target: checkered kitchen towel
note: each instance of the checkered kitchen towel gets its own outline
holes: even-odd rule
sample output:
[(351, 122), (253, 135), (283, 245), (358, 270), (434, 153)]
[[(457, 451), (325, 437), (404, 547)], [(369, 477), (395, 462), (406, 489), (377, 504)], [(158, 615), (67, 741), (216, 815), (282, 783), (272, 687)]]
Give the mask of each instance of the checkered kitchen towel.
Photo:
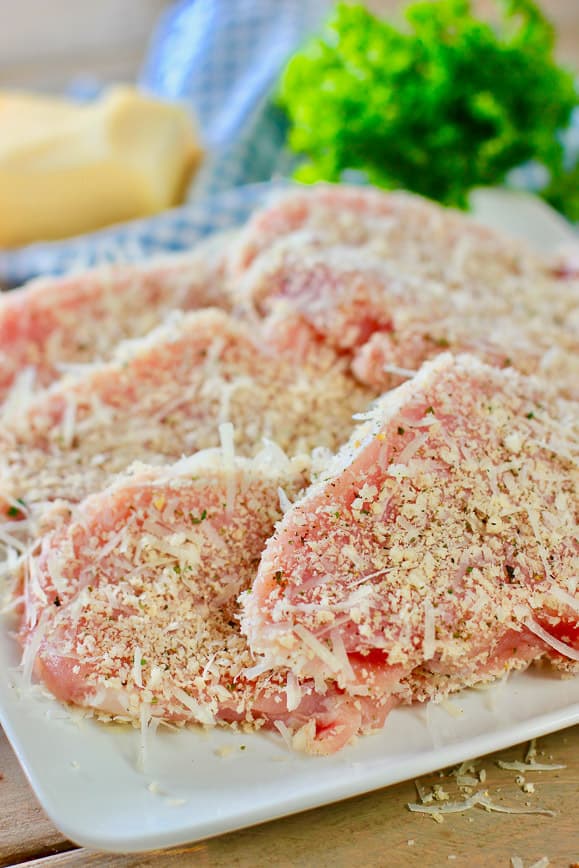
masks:
[[(198, 114), (208, 157), (191, 190), (190, 204), (147, 219), (129, 222), (62, 242), (40, 243), (14, 251), (0, 252), (0, 284), (16, 285), (39, 274), (58, 274), (105, 262), (134, 261), (150, 255), (186, 249), (211, 232), (229, 228), (243, 221), (273, 188), (268, 179), (288, 177), (293, 161), (284, 148), (285, 122), (268, 97), (287, 58), (309, 34), (317, 29), (331, 6), (331, 0), (178, 0), (161, 18), (139, 81), (140, 85), (159, 96), (188, 102)], [(521, 188), (533, 190), (541, 183), (540, 173), (531, 167), (519, 170), (513, 180)], [(579, 154), (579, 115), (567, 143)]]

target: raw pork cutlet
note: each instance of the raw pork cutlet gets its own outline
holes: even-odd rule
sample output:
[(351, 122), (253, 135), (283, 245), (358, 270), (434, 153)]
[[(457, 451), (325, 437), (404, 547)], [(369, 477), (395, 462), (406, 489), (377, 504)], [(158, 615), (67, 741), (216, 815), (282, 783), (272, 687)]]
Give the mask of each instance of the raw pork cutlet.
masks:
[(36, 280), (12, 292), (0, 295), (0, 406), (16, 381), (12, 397), (13, 411), (21, 412), (22, 398), (35, 386), (45, 387), (59, 377), (67, 364), (81, 364), (110, 357), (115, 346), (122, 340), (144, 335), (160, 323), (171, 308), (190, 310), (210, 306), (229, 307), (223, 271), (225, 240), (218, 236), (190, 253), (162, 258), (139, 266), (115, 265), (58, 278)]
[(443, 283), (400, 272), (391, 265), (352, 247), (336, 246), (321, 249), (290, 237), (276, 244), (258, 258), (233, 291), (241, 309), (275, 321), (275, 332), (283, 332), (283, 316), (300, 317), (320, 339), (339, 351), (351, 353), (353, 372), (361, 381), (382, 391), (396, 384), (426, 360), (448, 349), (455, 352), (471, 352), (493, 365), (503, 366), (512, 364), (523, 373), (539, 373), (557, 383), (562, 394), (579, 398), (579, 319), (570, 315), (579, 309), (579, 295), (553, 281), (512, 281), (510, 293), (489, 290), (474, 293), (470, 284), (449, 291)]
[(89, 372), (61, 381), (37, 397), (20, 417), (0, 427), (0, 514), (17, 521), (27, 511), (38, 516), (48, 504), (59, 499), (72, 504), (106, 486), (111, 475), (123, 471), (136, 459), (151, 464), (165, 463), (218, 444), (218, 424), (231, 420), (235, 425), (237, 450), (249, 456), (261, 447), (263, 436), (272, 439), (292, 455), (319, 446), (336, 448), (343, 440), (353, 414), (366, 405), (370, 395), (347, 374), (346, 365), (327, 349), (317, 347), (301, 368), (259, 346), (260, 335), (217, 309), (178, 315), (147, 337), (124, 345), (113, 362), (93, 367)]
[(271, 446), (253, 460), (234, 458), (232, 451), (208, 450), (169, 467), (157, 468), (138, 467), (103, 492), (90, 497), (79, 506), (73, 522), (43, 538), (37, 555), (28, 558), (24, 570), (24, 604), (20, 634), (26, 678), (34, 671), (57, 699), (148, 726), (151, 719), (174, 722), (235, 723), (254, 728), (277, 728), (297, 746), (315, 753), (330, 753), (342, 747), (361, 727), (382, 725), (387, 709), (364, 718), (364, 707), (336, 689), (319, 696), (311, 681), (301, 683), (286, 669), (255, 676), (255, 662), (238, 626), (238, 593), (251, 585), (263, 546), (281, 515), (279, 488), (292, 498), (305, 482), (304, 462), (290, 459)]
[(509, 280), (550, 273), (549, 264), (521, 243), (507, 238), (464, 215), (408, 193), (380, 191), (374, 188), (324, 184), (290, 190), (256, 213), (241, 231), (229, 254), (230, 270), (237, 279), (262, 252), (278, 240), (294, 233), (304, 234), (321, 247), (339, 244), (360, 247), (367, 253), (392, 262), (401, 270), (442, 281), (451, 287), (456, 280), (462, 285), (469, 279), (480, 285), (494, 286), (499, 281), (508, 284)]
[(254, 652), (263, 654), (270, 664), (290, 666), (300, 677), (315, 676), (334, 681), (349, 692), (392, 693), (406, 699), (436, 697), (547, 657), (554, 666), (572, 672), (579, 661), (577, 517), (579, 510), (579, 404), (553, 399), (539, 381), (485, 365), (472, 357), (445, 354), (424, 365), (417, 377), (383, 397), (328, 467), (324, 477), (289, 510), (266, 547), (254, 586), (245, 597), (242, 624)]

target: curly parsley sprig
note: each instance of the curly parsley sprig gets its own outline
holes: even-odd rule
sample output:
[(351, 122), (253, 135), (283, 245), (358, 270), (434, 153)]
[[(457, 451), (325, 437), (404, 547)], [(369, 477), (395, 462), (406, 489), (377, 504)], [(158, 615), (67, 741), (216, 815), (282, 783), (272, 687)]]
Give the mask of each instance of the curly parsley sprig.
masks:
[(533, 0), (501, 0), (502, 17), (497, 27), (474, 16), (470, 0), (420, 0), (406, 7), (404, 30), (377, 18), (361, 5), (338, 5), (324, 32), (289, 61), (280, 84), (279, 101), (289, 115), (289, 144), (294, 151), (307, 156), (295, 175), (304, 182), (341, 180), (348, 169), (360, 172), (372, 183), (389, 188), (404, 187), (451, 205), (466, 207), (468, 193), (473, 187), (503, 183), (511, 169), (533, 160), (546, 167), (551, 179), (543, 194), (571, 217), (575, 216), (579, 194), (566, 182), (576, 180), (577, 169), (566, 171), (559, 132), (568, 126), (572, 111), (579, 101), (573, 75), (554, 61), (554, 30)]

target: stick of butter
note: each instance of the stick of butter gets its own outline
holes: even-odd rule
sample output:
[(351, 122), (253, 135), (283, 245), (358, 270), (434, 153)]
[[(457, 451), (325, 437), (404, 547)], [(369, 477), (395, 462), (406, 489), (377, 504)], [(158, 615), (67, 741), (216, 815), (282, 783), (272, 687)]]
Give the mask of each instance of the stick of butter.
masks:
[(0, 247), (11, 247), (39, 240), (57, 239), (90, 231), (109, 224), (155, 213), (180, 203), (193, 172), (199, 164), (202, 153), (191, 118), (182, 107), (165, 103), (128, 87), (114, 87), (98, 101), (85, 105), (39, 96), (15, 93), (0, 93)]

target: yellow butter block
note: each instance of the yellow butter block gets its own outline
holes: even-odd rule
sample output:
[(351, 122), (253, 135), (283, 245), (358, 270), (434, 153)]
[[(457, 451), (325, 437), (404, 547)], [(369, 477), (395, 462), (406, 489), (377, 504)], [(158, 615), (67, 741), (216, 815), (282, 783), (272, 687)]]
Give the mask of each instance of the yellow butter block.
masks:
[(202, 153), (193, 123), (187, 112), (179, 106), (164, 103), (128, 87), (116, 87), (107, 92), (98, 102), (80, 106), (68, 101), (16, 93), (0, 93), (0, 247), (11, 247), (39, 240), (57, 239), (90, 231), (112, 223), (149, 215), (180, 203), (193, 172), (201, 160)]

